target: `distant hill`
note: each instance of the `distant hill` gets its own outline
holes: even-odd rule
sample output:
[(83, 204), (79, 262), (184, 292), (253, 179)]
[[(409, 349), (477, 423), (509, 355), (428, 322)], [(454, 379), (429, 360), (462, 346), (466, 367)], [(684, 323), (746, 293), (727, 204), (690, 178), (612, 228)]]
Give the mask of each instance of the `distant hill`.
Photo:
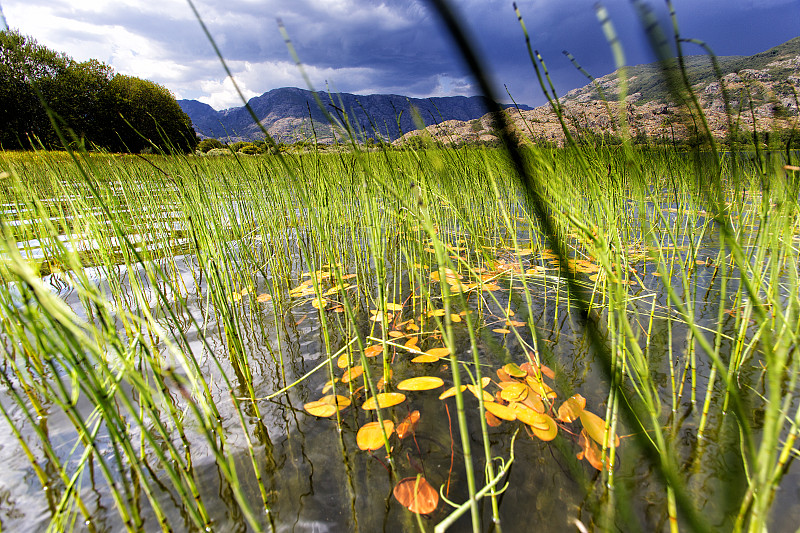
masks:
[[(329, 94), (318, 93), (328, 112), (341, 121), (345, 113), (356, 131), (364, 132), (365, 136), (393, 140), (416, 128), (413, 107), (426, 126), (450, 120), (468, 121), (478, 118), (487, 113), (486, 99), (478, 96), (468, 97), (461, 96), (420, 99), (396, 95), (358, 95), (346, 93)], [(314, 134), (320, 143), (333, 141), (334, 132), (323, 112), (319, 108), (310, 91), (297, 88), (281, 88), (272, 90), (252, 99), (248, 102), (267, 131), (277, 142), (291, 142), (299, 140), (314, 140)], [(179, 105), (191, 119), (195, 129), (201, 136), (231, 141), (264, 139), (263, 134), (244, 106), (218, 111), (208, 105), (195, 100), (178, 100)], [(522, 105), (522, 109), (533, 109)]]
[[(688, 56), (684, 58), (689, 80), (715, 137), (722, 138), (728, 134), (728, 121), (722, 93), (723, 86), (729, 95), (731, 114), (740, 131), (752, 132), (754, 114), (756, 130), (761, 131), (800, 126), (797, 100), (800, 95), (800, 36), (766, 51), (750, 56), (722, 56), (717, 58), (722, 77), (722, 83), (718, 80), (708, 56)], [(692, 121), (684, 101), (679, 103), (670, 91), (663, 65), (655, 63), (627, 67), (628, 90), (625, 103), (631, 135), (643, 134), (652, 137), (683, 139), (690, 135)], [(619, 107), (619, 72), (614, 72), (582, 87), (570, 91), (560, 98), (572, 133), (617, 134)], [(509, 113), (520, 138), (563, 144), (565, 135), (549, 104), (530, 110)], [(451, 121), (427, 128), (428, 132), (441, 142), (493, 141), (492, 122), (488, 115), (477, 121)], [(406, 138), (422, 134), (419, 130), (395, 142), (403, 142)], [(601, 91), (609, 103), (602, 101)]]

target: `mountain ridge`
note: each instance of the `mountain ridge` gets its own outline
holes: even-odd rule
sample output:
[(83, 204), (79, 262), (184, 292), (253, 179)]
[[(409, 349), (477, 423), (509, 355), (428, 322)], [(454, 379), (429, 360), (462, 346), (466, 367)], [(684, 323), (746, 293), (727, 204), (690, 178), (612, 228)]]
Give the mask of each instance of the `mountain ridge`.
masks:
[[(480, 96), (433, 97), (422, 99), (390, 94), (357, 95), (349, 93), (317, 93), (328, 113), (344, 123), (345, 116), (361, 139), (379, 137), (385, 140), (393, 140), (417, 128), (417, 122), (421, 120), (426, 126), (450, 120), (472, 120), (482, 116), (488, 111), (487, 100)], [(317, 104), (311, 91), (292, 87), (271, 90), (251, 99), (248, 103), (266, 130), (278, 142), (308, 141), (329, 142), (342, 136), (342, 131), (336, 132), (323, 112)], [(217, 111), (207, 104), (194, 100), (179, 100), (178, 104), (191, 119), (196, 131), (203, 137), (212, 137), (231, 142), (264, 139), (263, 133), (244, 106)], [(532, 109), (526, 105), (521, 108)]]
[[(750, 56), (721, 56), (717, 58), (722, 80), (718, 80), (708, 56), (684, 56), (690, 84), (706, 117), (711, 133), (715, 138), (722, 139), (731, 134), (729, 119), (723, 94), (723, 87), (728, 95), (732, 122), (739, 133), (763, 132), (798, 126), (798, 96), (800, 92), (800, 36)], [(624, 103), (619, 102), (619, 71), (613, 72), (568, 92), (559, 99), (571, 135), (620, 136), (619, 116), (624, 113), (631, 137), (683, 140), (698, 134), (685, 104), (675, 102), (664, 74), (665, 64), (652, 63), (626, 67), (628, 90)], [(509, 113), (517, 137), (525, 142), (564, 144), (566, 136), (552, 108), (547, 104), (531, 110)], [(394, 142), (398, 145), (418, 135), (429, 135), (441, 143), (498, 142), (490, 115), (486, 115), (477, 121), (449, 121), (407, 134)], [(601, 89), (606, 101), (600, 97)]]

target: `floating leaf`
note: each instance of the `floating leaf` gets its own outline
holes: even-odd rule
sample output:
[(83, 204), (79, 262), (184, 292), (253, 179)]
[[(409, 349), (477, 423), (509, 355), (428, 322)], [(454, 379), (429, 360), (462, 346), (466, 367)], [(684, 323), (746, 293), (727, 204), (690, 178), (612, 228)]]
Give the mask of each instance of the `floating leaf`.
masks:
[(364, 349), (364, 355), (367, 357), (373, 357), (383, 352), (383, 344), (375, 344), (377, 345), (372, 345)]
[(590, 464), (594, 468), (601, 471), (604, 469), (601, 457), (601, 452), (597, 445), (588, 435), (585, 429), (581, 431), (578, 442), (582, 449), (582, 451), (577, 454), (577, 458), (580, 460), (585, 458)]
[[(360, 428), (357, 434), (357, 444), (360, 449), (370, 451), (378, 449), (384, 445), (383, 435), (379, 422), (375, 421), (366, 424)], [(383, 426), (387, 438), (391, 436), (394, 431), (394, 423), (390, 420), (383, 420)]]
[(444, 317), (446, 313), (444, 309), (436, 309), (428, 312), (427, 315), (429, 317)]
[(397, 387), (399, 390), (414, 391), (418, 391), (429, 390), (443, 386), (444, 383), (442, 379), (438, 377), (426, 376), (418, 377), (407, 379), (398, 383)]
[(504, 382), (513, 382), (512, 378), (502, 369), (498, 369), (496, 373), (501, 383)]
[(494, 401), (494, 397), (488, 392), (478, 388), (471, 384), (465, 385), (469, 391), (477, 398), (479, 398), (479, 393), (481, 393), (484, 402), (490, 402)]
[(450, 316), (452, 322), (461, 322), (462, 320), (461, 316), (457, 314), (453, 313), (452, 312)]
[(412, 331), (419, 331), (420, 328), (412, 321), (412, 322), (407, 325), (407, 329), (411, 330)]
[(540, 430), (548, 430), (549, 425), (543, 413), (539, 413), (528, 407), (518, 403), (513, 404), (513, 409), (515, 410), (516, 418), (527, 425)]
[(575, 394), (564, 402), (561, 405), (558, 409), (558, 420), (566, 423), (570, 423), (578, 419), (586, 404), (586, 400), (581, 394)]
[(312, 307), (317, 308), (315, 309), (320, 309), (324, 310), (325, 306), (325, 299), (316, 298), (312, 300)]
[(338, 404), (339, 410), (343, 409), (347, 407), (351, 404), (351, 400), (348, 397), (340, 395), (328, 395), (323, 397), (319, 400), (320, 402), (335, 406)]
[(501, 399), (512, 402), (521, 402), (526, 399), (530, 391), (529, 387), (522, 383), (517, 382), (513, 383), (504, 384), (501, 393)]
[(363, 409), (368, 410), (373, 410), (379, 407), (382, 408), (390, 407), (402, 403), (407, 397), (401, 393), (387, 392), (389, 393), (380, 393), (373, 397), (367, 399), (362, 406)]
[(488, 425), (492, 427), (497, 427), (501, 425), (502, 421), (497, 417), (487, 410), (484, 414), (485, 414), (485, 418)]
[(416, 357), (411, 360), (411, 362), (416, 363), (430, 363), (439, 361), (440, 357), (423, 353), (423, 354)]
[(395, 498), (412, 512), (419, 514), (428, 514), (433, 512), (438, 505), (439, 494), (422, 476), (415, 477), (410, 477), (402, 479), (394, 488), (393, 493)]
[(484, 406), (486, 410), (496, 416), (497, 418), (509, 421), (512, 421), (516, 419), (515, 409), (495, 402), (485, 402)]
[(325, 402), (319, 401), (312, 401), (304, 405), (304, 409), (310, 414), (314, 416), (321, 417), (330, 417), (336, 413), (336, 406)]
[(555, 421), (547, 414), (539, 414), (544, 418), (545, 424), (548, 426), (544, 429), (537, 425), (530, 425), (531, 430), (541, 441), (552, 441), (557, 435), (558, 431), (558, 427)]
[(353, 380), (356, 379), (363, 374), (363, 367), (360, 365), (351, 368), (346, 371), (343, 375), (341, 379), (342, 383), (348, 383)]
[(340, 368), (344, 368), (348, 367), (349, 363), (348, 354), (345, 353), (340, 356), (337, 360), (337, 367)]
[(449, 279), (447, 280), (450, 286), (450, 290), (453, 292), (463, 292), (469, 289), (468, 288), (468, 287), (457, 280), (451, 280)]
[(388, 332), (388, 335), (393, 338), (399, 338), (403, 336), (403, 333), (400, 331), (396, 330), (392, 330)]
[(450, 354), (450, 350), (445, 347), (439, 347), (437, 348), (433, 348), (426, 351), (425, 353), (432, 356), (439, 357), (439, 358), (448, 356)]
[[(580, 414), (580, 419), (583, 426), (589, 436), (599, 444), (603, 446), (603, 442), (605, 431), (605, 421), (597, 415), (585, 409)], [(619, 446), (619, 437), (615, 435), (615, 446)]]
[(387, 303), (386, 305), (386, 309), (390, 311), (401, 311), (403, 308), (402, 304), (394, 303)]
[(411, 413), (397, 426), (396, 430), (397, 434), (400, 439), (404, 439), (409, 433), (413, 432), (421, 416), (418, 410), (416, 410)]
[(487, 291), (493, 292), (494, 291), (500, 290), (501, 288), (500, 286), (494, 283), (489, 283), (487, 284), (483, 284), (482, 289), (482, 290)]
[(408, 348), (409, 350), (418, 351), (418, 345), (417, 347), (418, 339), (416, 336), (409, 339), (404, 343), (404, 347)]
[(507, 329), (503, 328), (496, 328), (491, 330), (496, 333), (506, 334), (511, 333), (511, 331)]
[(335, 383), (339, 381), (338, 377), (333, 379), (334, 380), (330, 380), (325, 383), (322, 390), (323, 394), (327, 393), (328, 391), (332, 389)]
[[(456, 389), (455, 387), (451, 387), (445, 391), (441, 394), (440, 393), (439, 399), (442, 400), (456, 395)], [(461, 385), (460, 389), (462, 393), (466, 389), (466, 385)]]
[(503, 366), (503, 370), (510, 376), (514, 378), (526, 378), (527, 373), (514, 363), (509, 363)]
[(526, 398), (520, 403), (532, 409), (537, 412), (541, 413), (545, 413), (546, 409), (541, 397), (536, 394), (529, 394), (527, 398)]
[(529, 376), (538, 377), (538, 374), (542, 374), (547, 377), (551, 379), (555, 379), (555, 373), (548, 367), (544, 365), (537, 366), (535, 362), (532, 365), (529, 361), (519, 366), (520, 368), (526, 372)]
[(273, 298), (270, 294), (264, 293), (262, 294), (261, 294), (256, 297), (256, 301), (260, 303), (264, 303), (269, 301)]
[(514, 320), (506, 320), (506, 325), (508, 325), (516, 327), (521, 327), (525, 325), (525, 322), (518, 321)]
[(527, 385), (531, 388), (533, 392), (544, 398), (556, 398), (557, 396), (556, 392), (550, 387), (545, 383), (539, 379), (529, 376), (526, 379)]
[[(383, 322), (384, 318), (384, 316), (382, 312), (375, 312), (370, 318), (371, 321), (379, 322)], [(390, 321), (393, 317), (391, 314), (387, 314), (387, 317)]]

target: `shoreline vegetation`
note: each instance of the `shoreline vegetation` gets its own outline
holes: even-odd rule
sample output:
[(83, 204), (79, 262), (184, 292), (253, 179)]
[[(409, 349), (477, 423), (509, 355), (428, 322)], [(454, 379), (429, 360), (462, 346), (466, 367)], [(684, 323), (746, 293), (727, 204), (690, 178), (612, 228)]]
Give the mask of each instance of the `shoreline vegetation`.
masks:
[[(35, 531), (282, 531), (286, 529), (520, 531), (535, 525), (541, 531), (789, 531), (800, 520), (798, 446), (800, 431), (800, 162), (793, 144), (797, 132), (753, 138), (752, 151), (738, 138), (723, 152), (680, 63), (684, 40), (673, 23), (678, 69), (662, 72), (696, 124), (697, 143), (636, 143), (632, 122), (608, 100), (619, 141), (572, 130), (539, 54), (528, 44), (533, 67), (567, 143), (525, 143), (498, 108), (492, 118), (499, 146), (446, 144), (421, 137), (398, 148), (383, 142), (361, 145), (346, 120), (330, 122), (351, 141), (329, 149), (318, 144), (234, 143), (206, 140), (177, 150), (170, 142), (145, 144), (153, 153), (119, 154), (91, 150), (42, 102), (62, 150), (0, 151), (0, 340), (5, 351), (0, 369), (0, 461), (4, 466), (0, 522), (5, 528)], [(431, 1), (491, 102), (496, 102), (465, 32), (445, 1)], [(596, 13), (621, 68), (625, 64), (611, 22), (601, 5)], [(643, 27), (661, 31), (638, 1)], [(652, 34), (654, 48), (664, 47), (665, 34)], [(617, 97), (626, 102), (625, 75)]]

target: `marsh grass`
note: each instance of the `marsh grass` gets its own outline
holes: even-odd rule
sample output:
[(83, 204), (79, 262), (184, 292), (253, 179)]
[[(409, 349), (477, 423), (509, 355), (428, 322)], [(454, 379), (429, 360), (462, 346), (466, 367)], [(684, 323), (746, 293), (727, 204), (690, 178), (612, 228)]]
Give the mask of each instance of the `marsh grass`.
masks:
[[(334, 153), (206, 157), (174, 155), (120, 157), (109, 154), (1, 154), (0, 315), (4, 348), (1, 413), (42, 492), (18, 487), (19, 505), (34, 504), (44, 512), (38, 529), (274, 530), (322, 512), (298, 505), (294, 458), (331, 474), (345, 524), (370, 529), (397, 519), (407, 528), (431, 526), (381, 494), (417, 471), (438, 488), (443, 501), (431, 515), (439, 532), (451, 526), (516, 530), (532, 520), (526, 501), (536, 500), (543, 529), (563, 530), (578, 521), (602, 529), (761, 530), (784, 519), (771, 513), (783, 481), (798, 482), (791, 468), (798, 434), (798, 178), (790, 154), (686, 153), (570, 146), (557, 149), (510, 145), (508, 151), (473, 148), (366, 152), (353, 142)], [(565, 399), (579, 393), (600, 423), (559, 420), (554, 441), (540, 442), (542, 427), (512, 421), (494, 427), (481, 386), (498, 393), (504, 378), (496, 371), (509, 363), (554, 369), (554, 380), (531, 371), (530, 391), (540, 390), (541, 410), (552, 422)], [(402, 405), (363, 409), (406, 377), (440, 375), (455, 397), (443, 403), (414, 391)], [(411, 404), (423, 413), (411, 444), (383, 426), (404, 420)], [(370, 420), (379, 422), (381, 443), (370, 455), (356, 448), (356, 431)], [(537, 77), (558, 113), (558, 103), (541, 56), (529, 47)], [(309, 403), (333, 394), (331, 420), (313, 417)], [(529, 476), (546, 475), (562, 492), (522, 482), (511, 469)], [(448, 355), (420, 365), (410, 360), (427, 352)], [(598, 13), (613, 48), (613, 25)], [(578, 433), (592, 427), (598, 449)], [(436, 451), (437, 439), (447, 437), (450, 445)]]

